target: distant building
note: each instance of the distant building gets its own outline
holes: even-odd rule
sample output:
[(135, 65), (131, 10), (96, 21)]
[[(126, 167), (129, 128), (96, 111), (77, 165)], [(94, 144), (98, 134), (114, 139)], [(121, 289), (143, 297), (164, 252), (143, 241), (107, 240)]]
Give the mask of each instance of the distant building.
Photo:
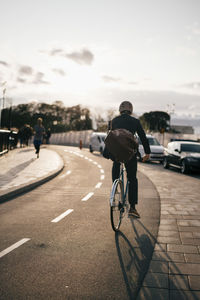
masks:
[(191, 126), (174, 125), (171, 125), (171, 130), (175, 133), (190, 134), (194, 134), (194, 128)]

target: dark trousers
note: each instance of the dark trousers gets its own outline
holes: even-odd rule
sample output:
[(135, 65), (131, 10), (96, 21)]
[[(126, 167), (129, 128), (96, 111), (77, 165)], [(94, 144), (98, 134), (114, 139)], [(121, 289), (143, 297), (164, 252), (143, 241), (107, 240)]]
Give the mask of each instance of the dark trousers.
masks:
[[(132, 207), (136, 204), (138, 203), (138, 181), (136, 175), (137, 177), (137, 158), (135, 157), (133, 157), (129, 162), (125, 164), (126, 169), (127, 173), (127, 177), (129, 182), (129, 191), (128, 195), (129, 202)], [(119, 178), (120, 168), (120, 163), (114, 161), (113, 163), (112, 172), (112, 177), (113, 183), (115, 179)]]
[(41, 141), (39, 140), (34, 140), (34, 144), (36, 151), (36, 153), (39, 153), (40, 149)]

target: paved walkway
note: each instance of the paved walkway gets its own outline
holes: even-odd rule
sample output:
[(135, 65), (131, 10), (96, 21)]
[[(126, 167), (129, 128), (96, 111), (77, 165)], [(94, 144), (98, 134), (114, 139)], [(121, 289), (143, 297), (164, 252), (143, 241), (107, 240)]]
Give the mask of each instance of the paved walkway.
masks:
[(12, 150), (0, 157), (0, 202), (4, 201), (18, 194), (25, 192), (34, 187), (41, 184), (57, 175), (61, 171), (63, 167), (63, 162), (59, 155), (56, 152), (43, 147), (41, 149), (39, 158), (37, 158), (33, 147), (28, 147), (26, 148), (20, 148)]
[(144, 280), (138, 296), (137, 300), (152, 300), (156, 299), (163, 300), (186, 300), (200, 299), (200, 180), (191, 176), (181, 174), (171, 170), (166, 170), (163, 168), (153, 168), (148, 164), (140, 164), (139, 168), (155, 185), (160, 196), (161, 205), (160, 218), (160, 223), (158, 235), (149, 269)]

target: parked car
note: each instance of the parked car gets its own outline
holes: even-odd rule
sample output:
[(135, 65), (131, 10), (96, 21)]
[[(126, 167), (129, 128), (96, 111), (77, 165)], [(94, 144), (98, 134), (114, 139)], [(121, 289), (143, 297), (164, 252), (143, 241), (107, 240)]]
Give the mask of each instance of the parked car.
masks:
[(181, 172), (184, 173), (188, 173), (191, 171), (195, 170), (200, 171), (200, 143), (196, 142), (176, 141), (172, 142), (170, 142), (165, 150), (165, 156), (163, 162), (164, 169), (165, 168), (169, 168), (170, 166), (174, 166), (180, 168)]
[[(163, 162), (164, 154), (164, 148), (158, 141), (154, 136), (150, 135), (146, 135), (147, 138), (149, 142), (151, 152), (150, 157), (150, 161), (159, 161), (161, 163)], [(139, 145), (139, 152), (141, 156), (141, 159), (144, 155), (144, 149), (142, 144), (139, 138), (138, 137)]]
[(107, 135), (106, 133), (102, 132), (96, 132), (92, 133), (90, 140), (89, 148), (90, 152), (97, 151), (101, 153), (102, 155), (105, 146), (104, 142), (105, 138)]

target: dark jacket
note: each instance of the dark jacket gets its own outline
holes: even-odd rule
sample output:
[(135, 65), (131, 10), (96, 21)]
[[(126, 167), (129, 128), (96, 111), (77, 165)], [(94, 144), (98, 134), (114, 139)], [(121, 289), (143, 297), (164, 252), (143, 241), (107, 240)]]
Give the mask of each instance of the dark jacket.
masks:
[(128, 114), (126, 114), (124, 113), (114, 118), (111, 122), (109, 126), (110, 128), (108, 129), (119, 129), (121, 128), (126, 129), (133, 133), (133, 136), (136, 132), (137, 133), (141, 141), (144, 148), (144, 150), (146, 154), (150, 154), (151, 151), (150, 150), (149, 143), (146, 137), (146, 135), (143, 129), (139, 120), (135, 118)]

